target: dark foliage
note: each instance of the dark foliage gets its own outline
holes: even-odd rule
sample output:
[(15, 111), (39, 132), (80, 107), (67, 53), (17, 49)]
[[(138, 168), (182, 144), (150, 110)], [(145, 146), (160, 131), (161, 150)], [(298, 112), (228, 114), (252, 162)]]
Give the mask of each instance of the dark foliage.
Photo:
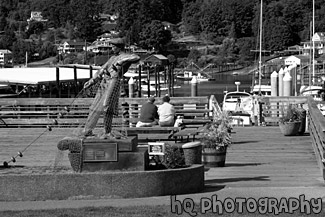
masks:
[(170, 168), (172, 169), (177, 168), (181, 168), (185, 166), (185, 161), (183, 149), (177, 146), (166, 144), (165, 149), (165, 154), (164, 159), (162, 162), (162, 163), (166, 168)]

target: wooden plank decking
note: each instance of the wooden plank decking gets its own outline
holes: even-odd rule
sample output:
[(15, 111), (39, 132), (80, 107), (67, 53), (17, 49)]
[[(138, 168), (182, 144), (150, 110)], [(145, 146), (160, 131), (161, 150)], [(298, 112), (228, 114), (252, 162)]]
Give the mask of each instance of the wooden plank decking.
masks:
[[(206, 169), (205, 179), (207, 188), (232, 187), (299, 187), (325, 186), (319, 170), (309, 135), (292, 137), (286, 137), (281, 134), (278, 127), (238, 127), (234, 129), (233, 140), (234, 144), (228, 150), (226, 162), (226, 166), (222, 168), (214, 168)], [(23, 159), (18, 157), (15, 165), (34, 168), (30, 170), (25, 170), (19, 167), (15, 169), (0, 169), (0, 174), (9, 174), (20, 168), (22, 173), (37, 173), (38, 168), (44, 172), (50, 172), (56, 162), (57, 152), (57, 144), (59, 140), (73, 133), (77, 129), (65, 128), (55, 128), (50, 132), (46, 132), (44, 128), (20, 128), (12, 129), (2, 128), (0, 131), (0, 162), (9, 161), (11, 156), (16, 155), (17, 151), (21, 151), (42, 133), (45, 131), (43, 135), (25, 151)], [(64, 152), (63, 158), (59, 159), (59, 165), (69, 167), (67, 152)]]
[(309, 134), (307, 133), (303, 136), (295, 136), (291, 137), (283, 136), (278, 126), (274, 127), (249, 127), (235, 128), (235, 133), (232, 135), (234, 144), (230, 147), (227, 154), (226, 165), (224, 168), (212, 168), (207, 172), (205, 177), (207, 186), (214, 187), (220, 187), (224, 186), (229, 187), (299, 187), (325, 186), (314, 152)]

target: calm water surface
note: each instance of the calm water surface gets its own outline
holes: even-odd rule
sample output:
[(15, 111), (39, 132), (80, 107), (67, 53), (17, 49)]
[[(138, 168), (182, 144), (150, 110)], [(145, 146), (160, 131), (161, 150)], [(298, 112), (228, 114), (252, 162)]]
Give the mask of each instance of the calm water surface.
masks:
[[(218, 74), (214, 76), (215, 80), (216, 81), (212, 81), (202, 82), (198, 83), (198, 96), (207, 96), (214, 95), (219, 103), (223, 101), (224, 91), (235, 91), (236, 87), (235, 82), (240, 80), (241, 84), (239, 89), (242, 91), (250, 92), (251, 85), (252, 83), (252, 79), (251, 75), (235, 75), (237, 76), (230, 74)], [(175, 89), (175, 96), (179, 97), (184, 96), (191, 96), (191, 85), (189, 82), (179, 81), (176, 83), (182, 87), (178, 89)]]

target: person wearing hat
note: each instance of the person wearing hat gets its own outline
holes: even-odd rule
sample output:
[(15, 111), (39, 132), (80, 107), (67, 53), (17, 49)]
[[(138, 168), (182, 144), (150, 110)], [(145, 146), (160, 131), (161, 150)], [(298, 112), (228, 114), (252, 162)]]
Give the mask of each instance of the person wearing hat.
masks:
[(86, 89), (100, 81), (100, 84), (97, 90), (96, 95), (92, 104), (90, 107), (90, 111), (84, 128), (81, 135), (86, 137), (93, 135), (93, 130), (96, 126), (98, 120), (103, 113), (104, 115), (104, 128), (105, 132), (102, 138), (115, 137), (111, 133), (112, 124), (112, 120), (114, 115), (118, 115), (118, 105), (120, 93), (121, 80), (123, 73), (127, 71), (131, 64), (140, 61), (140, 56), (133, 54), (128, 54), (124, 53), (124, 40), (121, 38), (117, 38), (115, 39), (111, 39), (110, 44), (112, 44), (112, 48), (113, 54), (103, 66), (95, 73), (93, 77), (84, 84), (84, 88)]
[(175, 109), (173, 105), (169, 103), (170, 101), (170, 97), (167, 95), (162, 98), (162, 100), (163, 104), (159, 106), (158, 110), (159, 118), (159, 125), (162, 126), (174, 126)]
[(158, 109), (157, 106), (154, 104), (155, 100), (156, 99), (152, 96), (148, 98), (147, 102), (142, 105), (140, 113), (140, 120), (137, 122), (136, 127), (150, 127), (156, 125), (158, 125), (158, 118), (159, 120), (158, 111), (157, 113)]

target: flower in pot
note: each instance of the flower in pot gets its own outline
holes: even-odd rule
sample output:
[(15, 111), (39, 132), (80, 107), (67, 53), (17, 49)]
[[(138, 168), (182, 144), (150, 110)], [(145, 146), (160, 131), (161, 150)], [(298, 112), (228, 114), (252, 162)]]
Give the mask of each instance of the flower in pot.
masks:
[[(279, 126), (282, 133), (286, 136), (290, 136), (297, 135), (299, 131), (301, 123), (302, 113), (302, 111), (300, 110), (295, 106), (291, 104), (290, 103), (286, 110), (282, 109), (282, 117), (279, 118)], [(285, 115), (284, 113), (285, 111)]]
[(202, 148), (202, 161), (204, 165), (209, 166), (224, 166), (225, 164), (226, 154), (227, 148), (231, 143), (231, 137), (230, 130), (232, 129), (231, 122), (231, 117), (225, 112), (215, 116), (212, 122), (208, 124), (202, 129), (200, 133), (202, 137), (201, 136)]

